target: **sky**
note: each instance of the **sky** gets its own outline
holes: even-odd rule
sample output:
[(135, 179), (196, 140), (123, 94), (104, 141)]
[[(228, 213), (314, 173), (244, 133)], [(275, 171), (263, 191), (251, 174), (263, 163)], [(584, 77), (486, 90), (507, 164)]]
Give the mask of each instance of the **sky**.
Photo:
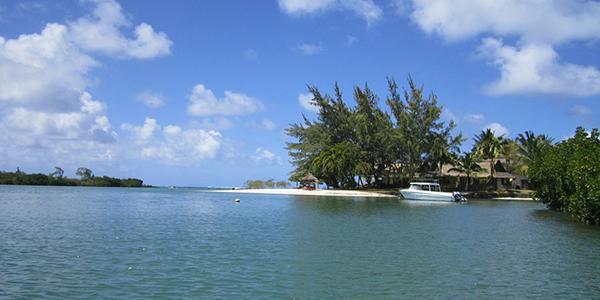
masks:
[(292, 169), (285, 143), (295, 141), (284, 133), (289, 124), (301, 123), (304, 115), (313, 121), (317, 116), (306, 86), (315, 86), (323, 93), (332, 94), (337, 81), (347, 105), (354, 106), (353, 88), (367, 86), (376, 93), (383, 109), (388, 95), (387, 78), (393, 76), (400, 87), (406, 88), (408, 75), (429, 94), (434, 93), (443, 107), (442, 122), (456, 122), (455, 134), (461, 133), (468, 139), (461, 150), (470, 151), (473, 136), (488, 128), (510, 139), (530, 130), (537, 134), (546, 134), (558, 141), (571, 137), (579, 125), (589, 130), (600, 126), (600, 2), (579, 0), (445, 0), (261, 0), (257, 1), (153, 0), (18, 0), (0, 2), (0, 171), (50, 174), (58, 166), (72, 179), (78, 167), (90, 168), (97, 177), (138, 178), (151, 185), (240, 187), (248, 180), (287, 180)]

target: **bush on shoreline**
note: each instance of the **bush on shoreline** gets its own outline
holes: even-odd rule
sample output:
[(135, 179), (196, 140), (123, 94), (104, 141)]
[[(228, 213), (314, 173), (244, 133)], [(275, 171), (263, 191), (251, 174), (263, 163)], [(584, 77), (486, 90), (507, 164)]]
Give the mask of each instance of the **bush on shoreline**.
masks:
[(535, 160), (529, 169), (529, 179), (535, 189), (535, 197), (545, 204), (551, 209), (571, 213), (574, 219), (585, 223), (600, 224), (600, 134), (596, 128), (588, 134), (581, 126), (576, 131), (575, 136), (552, 147), (545, 150), (539, 158)]
[(91, 176), (89, 180), (67, 178), (60, 176), (47, 175), (39, 173), (33, 174), (27, 174), (17, 169), (16, 172), (0, 172), (0, 184), (7, 185), (35, 185), (68, 186), (86, 186), (109, 187), (144, 187), (142, 180), (133, 178), (123, 179), (114, 178), (106, 176), (101, 177)]

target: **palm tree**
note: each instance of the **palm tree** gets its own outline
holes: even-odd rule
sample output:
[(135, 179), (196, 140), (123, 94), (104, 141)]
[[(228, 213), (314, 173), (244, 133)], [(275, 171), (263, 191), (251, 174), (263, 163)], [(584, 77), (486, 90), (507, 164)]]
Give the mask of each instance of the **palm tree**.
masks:
[(524, 168), (526, 173), (529, 164), (535, 159), (540, 156), (543, 151), (551, 146), (554, 140), (546, 135), (536, 135), (531, 131), (526, 131), (524, 135), (520, 133), (516, 139), (518, 143), (517, 150), (525, 164)]
[(494, 168), (494, 164), (497, 159), (502, 152), (506, 142), (503, 135), (496, 137), (494, 131), (488, 127), (486, 130), (482, 131), (480, 135), (475, 135), (474, 142), (475, 140), (474, 150), (477, 154), (479, 158), (490, 159), (490, 181), (493, 181), (493, 177), (495, 172)]
[(454, 171), (458, 172), (462, 174), (466, 174), (467, 182), (465, 187), (465, 191), (467, 191), (469, 186), (470, 180), (470, 175), (479, 173), (477, 172), (486, 171), (479, 164), (480, 160), (477, 155), (473, 152), (469, 152), (459, 157), (457, 161), (457, 165), (448, 171)]

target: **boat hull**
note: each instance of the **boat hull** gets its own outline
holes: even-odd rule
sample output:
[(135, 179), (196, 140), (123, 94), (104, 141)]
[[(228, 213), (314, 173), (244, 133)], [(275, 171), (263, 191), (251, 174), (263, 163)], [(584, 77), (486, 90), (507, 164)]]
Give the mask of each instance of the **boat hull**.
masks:
[(452, 202), (456, 201), (452, 193), (448, 192), (423, 191), (415, 190), (401, 190), (400, 192), (405, 199), (412, 200), (435, 201)]

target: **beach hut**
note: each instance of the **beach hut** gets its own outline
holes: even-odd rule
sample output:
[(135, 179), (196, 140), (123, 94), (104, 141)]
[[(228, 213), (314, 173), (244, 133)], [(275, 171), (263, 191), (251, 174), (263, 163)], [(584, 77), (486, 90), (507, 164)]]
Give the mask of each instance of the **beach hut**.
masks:
[(308, 187), (312, 187), (314, 190), (314, 186), (318, 178), (316, 178), (313, 174), (309, 172), (301, 179), (301, 185), (306, 188)]

